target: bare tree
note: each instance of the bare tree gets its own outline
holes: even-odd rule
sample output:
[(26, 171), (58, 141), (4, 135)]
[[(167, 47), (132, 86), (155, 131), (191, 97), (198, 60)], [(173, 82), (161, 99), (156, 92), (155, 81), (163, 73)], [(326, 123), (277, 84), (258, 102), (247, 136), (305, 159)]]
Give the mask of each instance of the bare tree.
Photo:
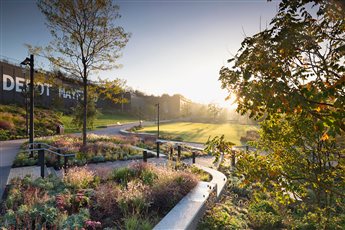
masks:
[(54, 65), (63, 69), (69, 74), (77, 77), (81, 79), (83, 83), (83, 106), (84, 110), (83, 131), (83, 145), (86, 146), (87, 111), (88, 89), (89, 77), (92, 72), (107, 70), (117, 67), (115, 63), (120, 56), (119, 52), (126, 44), (130, 35), (125, 32), (123, 28), (115, 24), (116, 20), (120, 17), (119, 12), (119, 7), (108, 0), (38, 0), (38, 6), (41, 11), (46, 17), (48, 26), (54, 39), (44, 50), (45, 55)]

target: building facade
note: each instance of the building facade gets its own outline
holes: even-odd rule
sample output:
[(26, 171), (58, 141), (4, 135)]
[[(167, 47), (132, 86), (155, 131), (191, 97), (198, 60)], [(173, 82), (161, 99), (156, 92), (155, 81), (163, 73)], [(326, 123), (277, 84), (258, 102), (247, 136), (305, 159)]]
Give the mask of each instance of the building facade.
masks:
[[(83, 94), (82, 88), (82, 84), (80, 80), (66, 77), (60, 73), (46, 73), (42, 71), (38, 72), (36, 71), (34, 75), (35, 102), (35, 106), (58, 109), (64, 111), (71, 111), (82, 98)], [(0, 104), (11, 104), (24, 105), (28, 104), (30, 76), (29, 70), (21, 67), (13, 63), (6, 62), (4, 59), (0, 63)], [(109, 110), (117, 110), (128, 111), (130, 108), (130, 103), (116, 104), (104, 98), (98, 98), (97, 103), (97, 107)], [(130, 93), (124, 93), (118, 97), (124, 97), (130, 102)]]

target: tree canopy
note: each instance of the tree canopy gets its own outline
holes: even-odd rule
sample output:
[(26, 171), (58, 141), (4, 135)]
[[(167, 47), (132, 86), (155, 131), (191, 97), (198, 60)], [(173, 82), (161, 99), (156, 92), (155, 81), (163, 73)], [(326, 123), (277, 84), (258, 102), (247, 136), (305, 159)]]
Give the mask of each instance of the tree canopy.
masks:
[(258, 118), (264, 115), (280, 112), (290, 114), (299, 114), (305, 116), (311, 116), (316, 119), (319, 126), (328, 127), (328, 133), (333, 135), (345, 130), (344, 120), (345, 94), (345, 6), (341, 1), (303, 0), (295, 0), (289, 1), (285, 0), (280, 3), (278, 14), (272, 20), (269, 28), (253, 36), (247, 38), (242, 42), (242, 46), (237, 55), (228, 61), (233, 67), (223, 67), (220, 72), (220, 79), (223, 88), (227, 89), (230, 93), (236, 93), (238, 100), (238, 111), (242, 113), (250, 112), (250, 116)]
[(46, 57), (56, 66), (60, 67), (68, 73), (82, 79), (84, 88), (83, 93), (83, 108), (84, 112), (83, 131), (83, 145), (86, 145), (86, 138), (88, 89), (87, 89), (90, 73), (97, 71), (108, 70), (116, 67), (116, 61), (120, 56), (120, 51), (127, 43), (129, 36), (121, 26), (116, 25), (116, 20), (120, 17), (118, 5), (114, 5), (112, 1), (104, 0), (38, 0), (38, 6), (47, 19), (47, 25), (51, 32), (53, 39), (48, 47), (44, 51)]
[(292, 228), (329, 229), (342, 229), (345, 209), (345, 179), (344, 175), (345, 165), (344, 135), (345, 131), (345, 6), (344, 1), (309, 0), (284, 0), (280, 3), (278, 12), (271, 22), (269, 28), (251, 37), (245, 38), (236, 56), (228, 61), (230, 65), (221, 69), (219, 79), (222, 83), (222, 88), (226, 89), (232, 94), (236, 94), (238, 105), (237, 111), (242, 114), (249, 113), (251, 117), (263, 120), (260, 124), (260, 139), (253, 143), (259, 151), (239, 155), (237, 169), (245, 178), (245, 182), (260, 183), (264, 191), (282, 207), (283, 215), (294, 217), (285, 219)]
[(38, 6), (47, 19), (47, 25), (50, 30), (53, 39), (47, 49), (50, 55), (48, 57), (52, 63), (62, 68), (70, 74), (83, 78), (88, 77), (84, 72), (85, 67), (88, 75), (91, 71), (108, 70), (116, 67), (116, 62), (120, 55), (120, 51), (127, 43), (129, 36), (121, 26), (116, 25), (116, 20), (120, 17), (118, 5), (113, 5), (112, 1), (102, 0), (80, 0), (76, 1), (60, 0), (39, 0)]

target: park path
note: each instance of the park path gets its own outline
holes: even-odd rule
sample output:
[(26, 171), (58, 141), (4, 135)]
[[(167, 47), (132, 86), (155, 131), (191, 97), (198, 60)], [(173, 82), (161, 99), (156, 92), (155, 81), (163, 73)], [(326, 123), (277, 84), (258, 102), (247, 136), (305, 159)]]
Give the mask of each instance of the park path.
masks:
[(21, 144), (25, 142), (28, 139), (18, 139), (20, 140), (0, 141), (0, 201), (6, 185), (7, 179), (9, 175), (11, 167), (16, 155), (19, 151)]

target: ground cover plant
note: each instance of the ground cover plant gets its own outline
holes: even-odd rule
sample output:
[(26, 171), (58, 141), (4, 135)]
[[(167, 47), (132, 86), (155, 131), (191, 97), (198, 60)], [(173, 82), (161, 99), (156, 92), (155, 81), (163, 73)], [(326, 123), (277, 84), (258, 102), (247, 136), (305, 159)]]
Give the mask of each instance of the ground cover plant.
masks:
[[(0, 141), (2, 140), (19, 139), (27, 137), (26, 128), (26, 113), (25, 108), (13, 105), (0, 105)], [(34, 122), (35, 130), (35, 134), (37, 137), (54, 135), (56, 132), (57, 125), (62, 124), (59, 113), (51, 110), (43, 109), (39, 108), (35, 108), (34, 112), (35, 118)]]
[[(82, 139), (79, 137), (71, 135), (63, 135), (46, 138), (36, 139), (37, 142), (45, 143), (47, 144), (61, 149), (61, 154), (69, 154), (73, 153), (76, 154), (75, 158), (69, 159), (69, 165), (83, 165), (89, 163), (95, 163), (109, 161), (133, 159), (142, 157), (142, 153), (138, 150), (133, 149), (131, 146), (140, 143), (139, 139), (135, 137), (107, 136), (102, 136), (90, 134), (88, 137), (88, 142), (86, 147), (82, 147)], [(38, 154), (34, 154), (33, 158), (30, 158), (28, 152), (23, 152), (18, 153), (13, 163), (13, 167), (33, 165), (37, 164)], [(46, 162), (48, 166), (53, 166), (57, 168), (62, 166), (63, 161), (58, 162), (58, 156), (51, 154), (46, 154)], [(24, 143), (20, 149), (24, 150), (28, 148), (28, 144)]]
[(184, 196), (197, 184), (197, 179), (191, 173), (156, 167), (145, 163), (135, 163), (126, 168), (120, 168), (109, 171), (89, 171), (83, 167), (71, 168), (62, 179), (50, 176), (46, 178), (33, 180), (29, 177), (13, 180), (9, 189), (8, 195), (2, 205), (2, 212), (0, 218), (3, 227), (9, 229), (22, 229), (26, 228), (37, 229), (101, 229), (105, 228), (126, 229), (150, 229)]
[[(240, 136), (246, 136), (246, 131), (252, 130), (256, 130), (258, 126), (252, 125), (247, 125), (224, 123), (223, 124), (205, 123), (178, 122), (176, 122), (178, 123), (164, 123), (160, 125), (160, 133), (164, 139), (164, 137), (167, 137), (170, 139), (204, 143), (208, 140), (209, 136), (218, 136), (224, 134), (226, 139), (236, 144), (237, 145), (241, 145)], [(157, 132), (157, 126), (148, 126), (138, 131), (140, 132), (155, 133)]]
[(283, 217), (284, 213), (281, 212), (281, 206), (274, 202), (270, 196), (266, 193), (265, 193), (260, 184), (253, 184), (245, 182), (243, 175), (235, 173), (229, 171), (229, 166), (225, 167), (222, 165), (220, 169), (229, 179), (224, 192), (218, 202), (210, 205), (198, 225), (198, 229), (268, 229), (291, 229), (283, 224)]
[(188, 167), (187, 166), (187, 170), (196, 175), (200, 181), (210, 182), (212, 180), (212, 176), (208, 173), (197, 167), (193, 165), (192, 165)]

